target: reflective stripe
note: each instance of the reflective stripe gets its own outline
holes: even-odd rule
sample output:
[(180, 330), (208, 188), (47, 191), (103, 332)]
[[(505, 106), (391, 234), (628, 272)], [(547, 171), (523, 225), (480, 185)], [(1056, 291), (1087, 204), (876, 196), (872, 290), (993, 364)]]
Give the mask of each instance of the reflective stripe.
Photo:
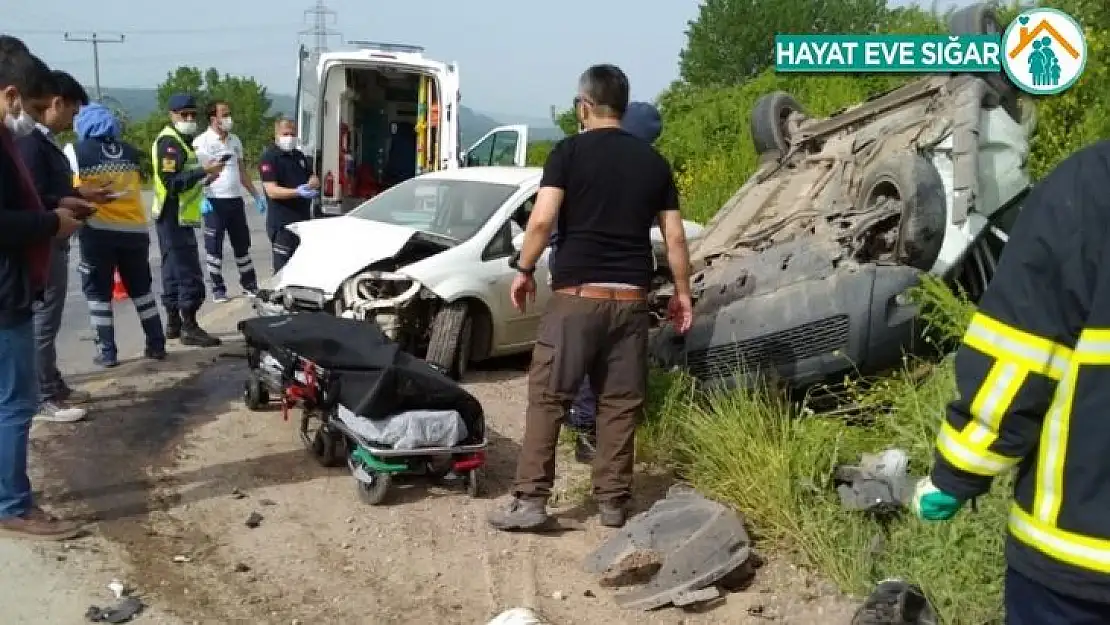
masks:
[(1066, 451), (1070, 433), (1070, 421), (1080, 366), (1101, 366), (1110, 365), (1110, 329), (1084, 329), (1077, 342), (1071, 365), (1058, 386), (1044, 423), (1041, 434), (1037, 467), (1037, 482), (1033, 510), (1036, 519), (1052, 526), (1056, 524), (1064, 494), (1064, 469), (1066, 462)]
[(106, 312), (111, 313), (112, 309), (112, 305), (111, 302), (88, 301), (88, 306), (91, 312)]
[(1062, 377), (1071, 358), (1072, 351), (1064, 346), (1044, 338), (1004, 324), (981, 313), (975, 313), (963, 338), (963, 343), (981, 352), (997, 359), (1012, 362), (1027, 370), (1058, 380)]
[(247, 268), (252, 266), (252, 260), (250, 256), (245, 256), (241, 257), (236, 257), (237, 266), (241, 269)]
[(136, 309), (140, 320), (149, 320), (147, 319), (155, 318), (159, 316), (159, 312), (156, 306), (148, 307), (144, 309), (140, 309), (138, 305), (136, 305)]
[(988, 450), (984, 447), (969, 443), (967, 439), (981, 429), (974, 420), (961, 432), (957, 430), (945, 421), (938, 436), (937, 443), (937, 450), (948, 463), (965, 472), (978, 475), (991, 477), (999, 475), (1016, 465), (1020, 459), (1006, 457)]
[(137, 309), (143, 309), (155, 304), (156, 300), (153, 294), (149, 293), (148, 294), (132, 298), (132, 302)]
[(1029, 371), (1012, 362), (997, 360), (992, 367), (972, 402), (970, 409), (972, 416), (982, 427), (976, 428), (975, 435), (968, 437), (968, 442), (980, 448), (985, 452), (996, 439), (1003, 418), (1028, 375)]
[(92, 327), (111, 327), (113, 324), (113, 318), (110, 314), (106, 316), (102, 316), (92, 315), (90, 317)]
[(1016, 505), (1012, 505), (1008, 526), (1012, 535), (1021, 542), (1063, 563), (1082, 569), (1110, 575), (1110, 540), (1093, 538), (1059, 529), (1050, 524), (1034, 518)]

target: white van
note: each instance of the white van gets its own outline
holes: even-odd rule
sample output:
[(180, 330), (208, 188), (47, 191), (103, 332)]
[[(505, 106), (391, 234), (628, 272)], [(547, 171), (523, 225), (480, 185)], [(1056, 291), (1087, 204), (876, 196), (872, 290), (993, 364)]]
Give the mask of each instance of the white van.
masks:
[(426, 172), (465, 166), (502, 165), (525, 166), (528, 137), (526, 125), (495, 127), (464, 152), (460, 149), (459, 104), (459, 66), (425, 58), (422, 47), (378, 42), (348, 42), (360, 49), (319, 54), (314, 73), (303, 68), (311, 58), (302, 45), (298, 67), (297, 122), (303, 152), (312, 159), (314, 170), (321, 180), (322, 190), (316, 214), (343, 214), (389, 187)]

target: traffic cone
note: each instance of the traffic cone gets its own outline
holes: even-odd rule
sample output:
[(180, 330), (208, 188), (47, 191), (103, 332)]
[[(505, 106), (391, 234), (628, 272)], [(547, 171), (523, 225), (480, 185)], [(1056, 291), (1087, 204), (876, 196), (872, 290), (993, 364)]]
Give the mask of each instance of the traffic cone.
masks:
[(128, 294), (125, 288), (119, 273), (117, 269), (114, 274), (114, 279), (113, 292), (112, 294), (113, 300), (118, 301), (123, 300), (128, 298)]

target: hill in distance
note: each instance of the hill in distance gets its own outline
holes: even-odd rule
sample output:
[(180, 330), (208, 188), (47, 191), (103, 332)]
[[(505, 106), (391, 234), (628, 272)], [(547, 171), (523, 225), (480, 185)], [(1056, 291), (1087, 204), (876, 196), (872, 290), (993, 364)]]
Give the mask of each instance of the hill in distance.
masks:
[[(105, 88), (104, 95), (109, 99), (115, 100), (131, 119), (144, 119), (157, 110), (157, 93), (155, 89), (132, 88)], [(460, 106), (460, 112), (462, 143), (465, 148), (478, 140), (484, 134), (495, 127), (518, 122), (510, 121), (499, 121), (487, 115), (475, 111), (465, 106)], [(562, 132), (549, 123), (545, 125), (538, 125), (534, 119), (520, 121), (529, 125), (529, 141), (557, 140), (563, 137)], [(272, 112), (292, 115), (294, 109), (295, 100), (293, 96), (284, 94), (268, 94), (272, 101)]]

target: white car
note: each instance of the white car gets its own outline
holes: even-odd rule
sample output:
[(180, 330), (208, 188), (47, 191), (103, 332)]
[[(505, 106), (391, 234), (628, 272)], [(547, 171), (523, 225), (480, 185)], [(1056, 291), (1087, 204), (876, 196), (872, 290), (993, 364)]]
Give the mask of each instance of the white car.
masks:
[[(515, 275), (509, 260), (518, 249), (539, 187), (542, 170), (530, 167), (471, 167), (442, 170), (412, 178), (369, 200), (342, 216), (302, 222), (289, 227), (300, 239), (300, 247), (255, 302), (261, 314), (314, 310), (377, 322), (389, 337), (456, 377), (461, 377), (471, 362), (530, 350), (535, 340), (540, 316), (551, 294), (546, 251), (536, 265), (537, 299), (521, 314), (510, 302), (510, 286)], [(661, 280), (666, 273), (661, 232), (651, 231)], [(700, 234), (700, 225), (686, 222), (687, 238), (696, 239)]]

